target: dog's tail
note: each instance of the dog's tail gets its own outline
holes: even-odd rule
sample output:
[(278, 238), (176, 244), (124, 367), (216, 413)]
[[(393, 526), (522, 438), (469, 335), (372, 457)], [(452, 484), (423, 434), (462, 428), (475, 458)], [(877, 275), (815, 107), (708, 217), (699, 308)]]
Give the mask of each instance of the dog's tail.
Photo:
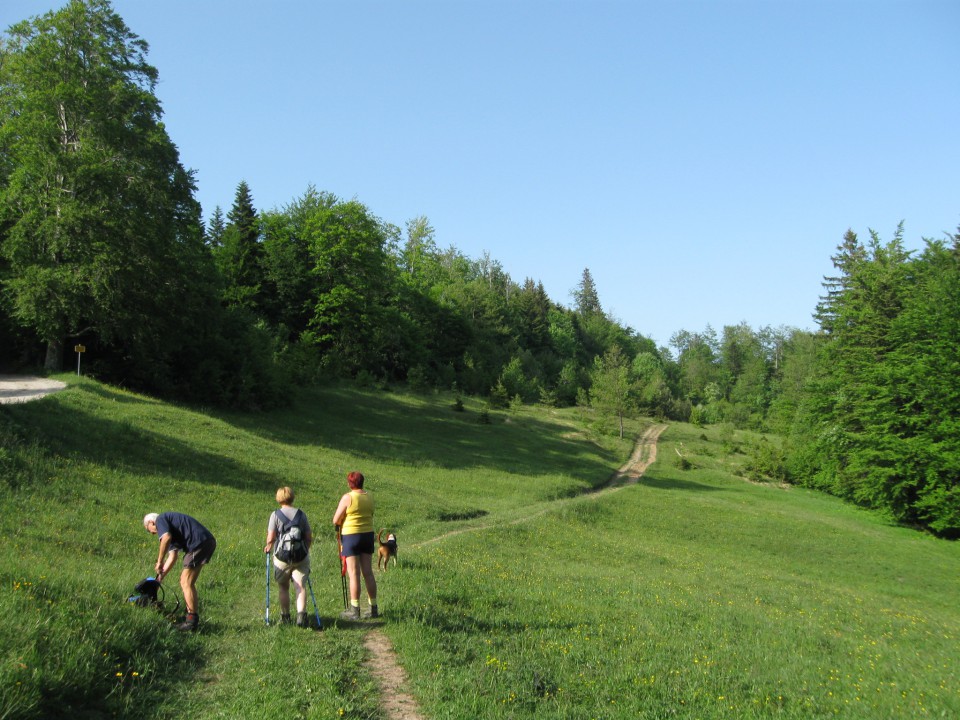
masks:
[(379, 544), (383, 544), (382, 534), (387, 530), (384, 528), (385, 529), (380, 529), (377, 537)]

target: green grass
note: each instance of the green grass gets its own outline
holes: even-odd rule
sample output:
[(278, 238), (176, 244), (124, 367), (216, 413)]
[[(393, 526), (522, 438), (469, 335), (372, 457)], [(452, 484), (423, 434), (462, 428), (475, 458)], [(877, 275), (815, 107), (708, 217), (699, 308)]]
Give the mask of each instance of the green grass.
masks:
[[(574, 410), (521, 409), (478, 424), (479, 403), (454, 413), (452, 398), (334, 388), (305, 392), (291, 410), (242, 416), (180, 407), (65, 375), (68, 390), (32, 404), (0, 407), (0, 718), (62, 715), (167, 717), (258, 718), (285, 706), (289, 717), (383, 718), (374, 684), (363, 666), (362, 628), (329, 627), (322, 634), (264, 625), (263, 540), (276, 486), (290, 484), (320, 535), (314, 551), (313, 591), (328, 626), (342, 603), (335, 543), (326, 531), (348, 470), (362, 470), (377, 501), (377, 523), (399, 533), (401, 568), (379, 577), (383, 628), (391, 639), (424, 715), (433, 718), (903, 718), (960, 716), (960, 546), (890, 525), (877, 516), (813, 492), (746, 482), (744, 448), (759, 438), (744, 433), (674, 424), (661, 436), (658, 461), (637, 485), (595, 494), (630, 453), (630, 443), (587, 433)], [(161, 615), (125, 604), (134, 584), (152, 570), (157, 541), (139, 525), (143, 513), (170, 509), (193, 513), (218, 535), (218, 555), (200, 577), (203, 630), (192, 637), (175, 634)], [(676, 448), (690, 460), (693, 469), (678, 469)], [(648, 423), (636, 421), (629, 430), (637, 436)]]

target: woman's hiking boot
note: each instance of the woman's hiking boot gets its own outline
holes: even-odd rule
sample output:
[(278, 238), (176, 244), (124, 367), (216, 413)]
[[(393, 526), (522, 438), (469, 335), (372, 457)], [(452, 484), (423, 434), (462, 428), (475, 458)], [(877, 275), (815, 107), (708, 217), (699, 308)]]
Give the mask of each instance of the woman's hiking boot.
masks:
[(190, 613), (188, 612), (183, 622), (176, 626), (179, 631), (190, 632), (196, 631), (198, 626), (198, 617), (197, 613)]
[(290, 624), (291, 620), (291, 617), (289, 613), (281, 613), (281, 624)]
[(358, 621), (361, 619), (360, 606), (352, 606), (340, 614), (340, 619), (350, 621)]
[(378, 606), (375, 604), (370, 606), (369, 610), (363, 614), (363, 617), (369, 619), (375, 619), (379, 618)]
[(308, 616), (306, 612), (298, 612), (296, 618), (296, 626), (298, 627), (305, 628), (309, 627), (309, 623)]

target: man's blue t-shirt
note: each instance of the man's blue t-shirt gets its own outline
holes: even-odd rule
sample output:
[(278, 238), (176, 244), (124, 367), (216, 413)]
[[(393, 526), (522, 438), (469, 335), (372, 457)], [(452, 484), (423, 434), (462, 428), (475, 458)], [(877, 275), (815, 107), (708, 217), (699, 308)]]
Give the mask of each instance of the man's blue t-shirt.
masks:
[(159, 538), (169, 533), (170, 537), (170, 546), (180, 551), (192, 552), (197, 549), (213, 536), (205, 527), (192, 517), (181, 513), (173, 512), (165, 512), (158, 516), (156, 522), (157, 533)]

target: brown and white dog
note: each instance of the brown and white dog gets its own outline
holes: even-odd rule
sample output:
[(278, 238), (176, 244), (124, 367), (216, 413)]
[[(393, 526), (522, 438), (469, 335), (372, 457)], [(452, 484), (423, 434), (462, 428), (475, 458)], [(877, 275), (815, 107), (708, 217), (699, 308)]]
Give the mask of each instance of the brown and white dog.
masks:
[(385, 572), (390, 559), (392, 558), (396, 568), (398, 559), (398, 549), (396, 535), (390, 531), (387, 535), (386, 540), (383, 539), (384, 529), (381, 529), (378, 534), (378, 539), (379, 545), (377, 553), (378, 557), (378, 569), (382, 568)]

